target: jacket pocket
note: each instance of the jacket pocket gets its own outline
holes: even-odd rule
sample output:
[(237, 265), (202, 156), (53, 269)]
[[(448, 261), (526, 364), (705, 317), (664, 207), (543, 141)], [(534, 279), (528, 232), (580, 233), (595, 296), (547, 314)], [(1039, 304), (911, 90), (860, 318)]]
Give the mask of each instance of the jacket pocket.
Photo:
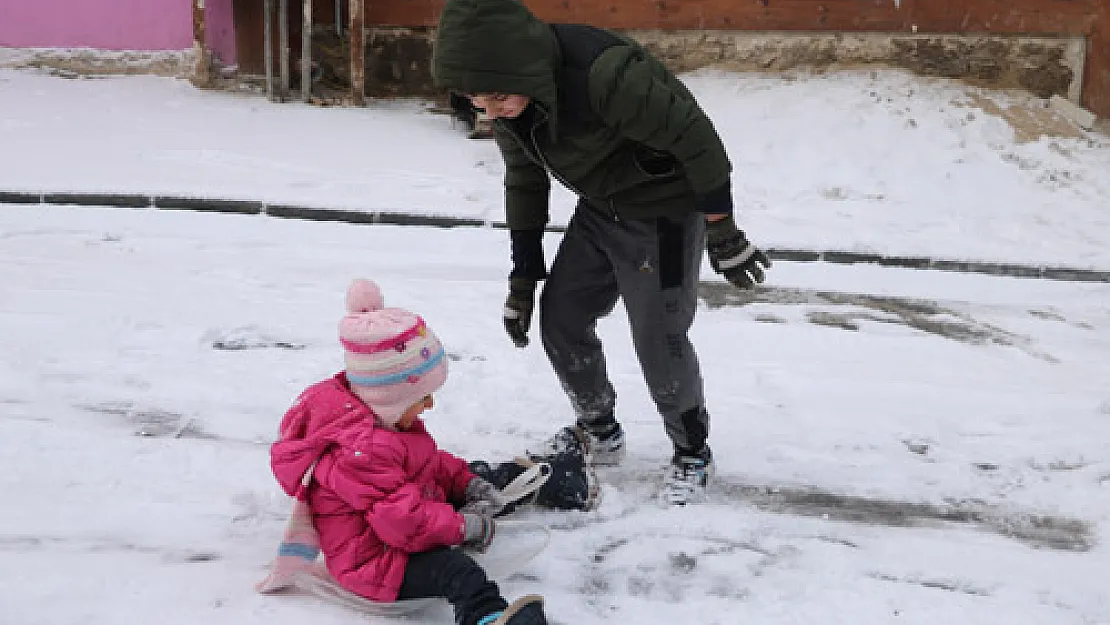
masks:
[(651, 179), (671, 177), (677, 173), (678, 169), (677, 161), (671, 154), (642, 145), (638, 145), (633, 152), (633, 159), (639, 171)]

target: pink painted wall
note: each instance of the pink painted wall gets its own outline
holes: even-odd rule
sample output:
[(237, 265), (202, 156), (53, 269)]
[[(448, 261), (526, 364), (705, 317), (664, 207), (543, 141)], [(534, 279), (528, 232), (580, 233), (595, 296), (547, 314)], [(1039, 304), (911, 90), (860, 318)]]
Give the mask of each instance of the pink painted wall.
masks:
[[(192, 47), (192, 0), (0, 0), (0, 47), (39, 48), (85, 48), (146, 51), (183, 50)], [(208, 45), (224, 63), (235, 63), (235, 48), (232, 0), (206, 0), (206, 24)]]

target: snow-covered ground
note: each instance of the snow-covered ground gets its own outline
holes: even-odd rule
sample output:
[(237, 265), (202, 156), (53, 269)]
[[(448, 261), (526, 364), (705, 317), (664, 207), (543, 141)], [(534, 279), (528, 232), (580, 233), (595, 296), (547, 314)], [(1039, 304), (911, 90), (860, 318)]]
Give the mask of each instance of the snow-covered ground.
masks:
[[(1104, 135), (1088, 135), (1022, 103), (1029, 97), (977, 91), (949, 81), (924, 79), (898, 71), (859, 71), (818, 76), (740, 76), (707, 72), (687, 77), (689, 84), (711, 116), (730, 151), (742, 223), (763, 245), (1103, 268), (1110, 267), (1110, 248), (1103, 244), (1110, 227), (1110, 140)], [(257, 96), (196, 91), (188, 82), (149, 77), (64, 80), (39, 73), (0, 69), (0, 144), (4, 151), (0, 190), (144, 192), (258, 200), (323, 207), (425, 213), (502, 220), (502, 165), (492, 141), (466, 141), (444, 116), (430, 113), (419, 102), (375, 103), (365, 109), (318, 108), (300, 104), (272, 104)], [(554, 220), (565, 223), (573, 204), (570, 194), (561, 193), (553, 204)], [(1018, 142), (1046, 126), (1076, 137), (1049, 136), (1033, 142)], [(1017, 131), (994, 112), (1010, 106), (1024, 122)]]
[[(1110, 607), (1105, 581), (1110, 465), (1110, 286), (783, 263), (757, 304), (703, 310), (693, 333), (705, 370), (720, 478), (712, 504), (676, 511), (658, 508), (651, 497), (668, 445), (641, 382), (620, 315), (602, 325), (632, 451), (626, 468), (604, 472), (604, 505), (592, 514), (532, 514), (554, 527), (553, 545), (520, 576), (504, 582), (507, 593), (542, 592), (558, 622), (854, 623), (1105, 623)], [(284, 409), (301, 388), (342, 366), (335, 331), (346, 283), (353, 275), (377, 278), (390, 302), (423, 312), (452, 353), (452, 376), (428, 422), (447, 448), (470, 458), (506, 459), (570, 418), (568, 407), (538, 348), (518, 352), (502, 334), (499, 315), (506, 249), (501, 233), (478, 229), (446, 230), (290, 222), (266, 218), (116, 210), (14, 207), (0, 211), (0, 386), (3, 513), (0, 518), (5, 623), (117, 623), (152, 617), (163, 623), (347, 623), (353, 616), (310, 599), (258, 597), (250, 590), (273, 550), (289, 505), (268, 472), (266, 446)], [(892, 297), (882, 301), (828, 302), (827, 289)], [(906, 296), (936, 301), (937, 311), (905, 302)], [(216, 349), (235, 340), (251, 349)], [(446, 611), (423, 622), (447, 622)]]
[[(1110, 625), (1110, 388), (1110, 286), (847, 266), (778, 263), (758, 293), (742, 299), (704, 267), (705, 301), (692, 334), (704, 367), (718, 477), (709, 505), (661, 509), (652, 495), (669, 447), (639, 375), (620, 310), (600, 326), (631, 447), (626, 466), (603, 471), (603, 504), (594, 513), (523, 513), (552, 528), (552, 545), (521, 573), (501, 582), (507, 596), (541, 592), (557, 623), (788, 623)], [(468, 458), (505, 459), (569, 421), (569, 408), (538, 346), (515, 350), (500, 328), (508, 253), (505, 233), (485, 228), (434, 229), (299, 222), (256, 216), (13, 205), (0, 207), (0, 414), (0, 623), (27, 625), (157, 623), (350, 623), (364, 618), (308, 597), (254, 595), (289, 507), (269, 473), (266, 450), (281, 415), (299, 390), (342, 366), (335, 333), (348, 280), (366, 276), (381, 282), (388, 302), (423, 313), (451, 353), (451, 376), (427, 422), (445, 447)], [(769, 245), (828, 247), (943, 256), (1110, 266), (1110, 151), (1079, 139), (1015, 144), (1001, 120), (952, 103), (957, 87), (885, 72), (786, 80), (703, 75), (692, 79), (730, 144), (752, 237)], [(491, 143), (467, 141), (447, 121), (409, 104), (351, 110), (280, 106), (242, 96), (199, 92), (169, 79), (64, 80), (0, 71), (0, 189), (167, 192), (498, 218), (499, 166)], [(419, 624), (449, 623), (446, 608), (407, 620)], [(1067, 185), (1037, 178), (1068, 165)]]

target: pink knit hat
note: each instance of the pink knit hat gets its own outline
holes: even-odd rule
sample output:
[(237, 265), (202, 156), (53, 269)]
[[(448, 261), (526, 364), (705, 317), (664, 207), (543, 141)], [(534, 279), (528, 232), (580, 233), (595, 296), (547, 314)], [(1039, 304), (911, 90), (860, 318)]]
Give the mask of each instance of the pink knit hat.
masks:
[(361, 279), (353, 281), (347, 291), (346, 302), (348, 314), (339, 322), (339, 339), (345, 351), (346, 374), (352, 389), (374, 412), (387, 427), (395, 427), (404, 411), (424, 397), (435, 392), (444, 384), (447, 374), (447, 364), (443, 347), (421, 317), (400, 308), (385, 308), (382, 294), (376, 282)]

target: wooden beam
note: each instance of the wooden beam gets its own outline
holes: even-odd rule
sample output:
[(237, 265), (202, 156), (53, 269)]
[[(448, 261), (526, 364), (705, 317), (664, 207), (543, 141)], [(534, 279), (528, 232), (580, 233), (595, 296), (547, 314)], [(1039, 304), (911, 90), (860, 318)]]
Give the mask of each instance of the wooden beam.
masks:
[(193, 84), (199, 87), (207, 87), (211, 85), (212, 81), (210, 60), (206, 40), (205, 4), (204, 0), (192, 0), (192, 15), (193, 47), (195, 59), (192, 80)]
[(273, 44), (272, 25), (274, 10), (274, 0), (264, 0), (264, 66), (266, 90), (268, 100), (274, 101), (274, 73)]
[(301, 49), (300, 61), (301, 69), (301, 96), (303, 102), (311, 102), (312, 72), (312, 60), (313, 0), (303, 0), (302, 12)]
[(1095, 15), (1099, 9), (1100, 0), (974, 0), (939, 2), (924, 0), (915, 0), (912, 6), (911, 19), (921, 31), (943, 33), (977, 33), (1039, 35), (1086, 35), (1090, 33)]
[(350, 47), (351, 83), (351, 101), (356, 106), (363, 106), (365, 102), (365, 21), (364, 0), (350, 0), (350, 24), (349, 29)]
[[(923, 32), (966, 33), (1088, 35), (1095, 16), (1107, 0), (899, 0), (714, 0), (525, 0), (525, 4), (540, 18), (548, 22), (584, 23), (615, 29), (720, 29), (724, 30), (789, 31), (911, 32), (914, 24)], [(405, 2), (387, 2), (375, 7), (373, 18), (366, 24), (408, 27), (435, 26), (444, 0), (409, 0)]]
[[(616, 29), (679, 29), (774, 30), (903, 30), (907, 12), (890, 0), (541, 0), (526, 0), (525, 4), (542, 20), (557, 23), (583, 23)], [(416, 26), (435, 26), (444, 0), (411, 0), (407, 2), (388, 2), (376, 7), (371, 25)]]
[(1082, 102), (1085, 107), (1101, 117), (1110, 119), (1110, 7), (1104, 6), (1101, 13), (1089, 38), (1085, 66)]
[(289, 13), (288, 0), (279, 0), (279, 71), (280, 76), (278, 101), (284, 101), (289, 97), (291, 85), (290, 64)]

